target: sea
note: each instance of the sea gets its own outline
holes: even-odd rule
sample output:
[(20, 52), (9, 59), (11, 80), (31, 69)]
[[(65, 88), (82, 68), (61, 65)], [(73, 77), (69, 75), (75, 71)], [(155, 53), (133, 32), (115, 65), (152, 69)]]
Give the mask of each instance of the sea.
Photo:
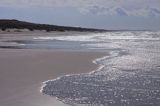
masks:
[[(78, 51), (83, 51), (104, 52), (109, 53), (109, 55), (96, 59), (92, 62), (99, 65), (99, 68), (88, 73), (76, 74), (61, 76), (55, 79), (44, 81), (42, 86), (41, 93), (51, 96), (64, 103), (73, 106), (160, 106), (160, 31), (114, 31), (112, 32), (97, 33), (76, 34), (56, 36), (36, 36), (31, 39), (26, 40), (22, 39), (20, 40), (9, 40), (3, 42), (9, 43), (7, 47), (0, 45), (0, 48), (17, 48), (21, 49), (25, 48), (34, 49), (58, 49)], [(15, 46), (12, 45), (14, 42)]]

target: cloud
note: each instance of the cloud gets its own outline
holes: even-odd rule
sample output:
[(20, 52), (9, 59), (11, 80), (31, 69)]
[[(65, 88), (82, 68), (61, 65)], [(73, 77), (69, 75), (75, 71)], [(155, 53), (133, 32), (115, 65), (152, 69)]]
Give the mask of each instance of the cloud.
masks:
[(21, 7), (28, 6), (39, 6), (51, 8), (58, 7), (73, 7), (77, 9), (82, 13), (85, 14), (90, 13), (100, 15), (112, 15), (131, 16), (160, 16), (160, 0), (0, 0), (0, 5), (3, 6), (13, 6), (18, 7), (23, 6)]

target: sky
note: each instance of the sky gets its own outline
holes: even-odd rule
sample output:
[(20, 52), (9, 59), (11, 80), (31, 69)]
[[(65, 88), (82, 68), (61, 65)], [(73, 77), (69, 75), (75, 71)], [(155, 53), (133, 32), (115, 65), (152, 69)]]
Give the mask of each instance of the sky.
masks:
[(152, 30), (160, 30), (160, 0), (0, 0), (0, 19), (16, 19), (24, 21), (28, 21), (32, 22), (50, 24), (67, 26), (86, 27), (96, 28), (111, 29), (118, 30), (122, 29), (139, 30), (147, 29)]

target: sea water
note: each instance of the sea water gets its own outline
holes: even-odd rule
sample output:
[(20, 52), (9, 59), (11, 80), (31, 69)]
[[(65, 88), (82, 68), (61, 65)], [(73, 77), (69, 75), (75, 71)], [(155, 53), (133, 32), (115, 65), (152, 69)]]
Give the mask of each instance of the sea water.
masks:
[(61, 76), (56, 79), (45, 81), (43, 84), (41, 91), (43, 94), (48, 95), (52, 97), (56, 97), (58, 100), (63, 102), (72, 106), (160, 106), (160, 32), (142, 31), (122, 31), (118, 32), (113, 32), (85, 34), (61, 36), (57, 36), (35, 37), (28, 41), (23, 42), (15, 41), (10, 41), (19, 44), (20, 48), (41, 48), (54, 49), (81, 50), (85, 50), (103, 52), (109, 52), (109, 55), (95, 60), (93, 62), (99, 65), (99, 68), (89, 73), (72, 75)]
[[(51, 39), (61, 40), (59, 41), (81, 42), (80, 46), (93, 50), (98, 51), (105, 51), (110, 53), (110, 55), (93, 61), (101, 67), (101, 68), (92, 72), (84, 74), (70, 75), (62, 76), (56, 79), (44, 82), (43, 88), (41, 92), (44, 94), (52, 96), (65, 103), (74, 106), (160, 106), (160, 32), (142, 32), (144, 31), (138, 32), (135, 31), (131, 32), (115, 32), (97, 33), (89, 35), (69, 36), (54, 37)], [(43, 39), (42, 37), (38, 39)]]

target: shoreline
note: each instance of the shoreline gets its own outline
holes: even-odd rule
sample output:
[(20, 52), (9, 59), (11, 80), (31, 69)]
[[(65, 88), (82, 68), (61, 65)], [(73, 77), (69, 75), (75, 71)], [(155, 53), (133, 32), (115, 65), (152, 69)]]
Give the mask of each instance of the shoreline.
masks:
[[(87, 72), (90, 74), (95, 73), (93, 72), (99, 71), (104, 68), (104, 65), (100, 64), (98, 64), (98, 62), (103, 60), (109, 57), (109, 54), (105, 54), (108, 56), (105, 56), (98, 58), (93, 59), (92, 62), (93, 64), (97, 65), (97, 69), (90, 71), (92, 72)], [(49, 80), (42, 82), (42, 85), (40, 89), (40, 93), (44, 95), (45, 96), (52, 97), (50, 96), (43, 93), (43, 90), (46, 85), (47, 87), (47, 84), (45, 83), (52, 81), (50, 82), (55, 81), (61, 78), (62, 77), (67, 76), (78, 75), (87, 73), (86, 71), (85, 73), (73, 74), (69, 74), (62, 76), (60, 76), (54, 79)], [(63, 103), (63, 101), (60, 101), (57, 97), (53, 97), (52, 98), (56, 99), (54, 100), (58, 102), (55, 103), (59, 103), (56, 105), (61, 106), (71, 106), (68, 104)], [(59, 104), (60, 103), (62, 104)]]
[[(104, 68), (104, 65), (98, 63), (98, 62), (106, 59), (110, 56), (108, 56), (110, 54), (106, 54), (107, 56), (99, 57), (101, 58), (96, 58), (92, 60), (92, 63), (96, 65), (98, 67), (96, 69), (92, 70), (89, 72), (81, 73), (69, 74), (57, 77), (58, 78), (48, 80), (43, 82), (42, 81), (43, 85), (41, 87), (40, 91), (42, 94), (43, 89), (46, 85), (47, 82), (54, 81), (60, 79), (61, 77), (68, 76), (79, 75), (88, 73), (89, 74), (96, 73), (94, 72), (99, 71)], [(85, 52), (84, 50), (83, 52)], [(44, 93), (44, 95), (45, 95), (45, 94)]]
[(70, 74), (76, 74), (87, 73), (97, 69), (98, 65), (93, 63), (92, 61), (104, 56), (108, 54), (100, 52), (76, 51), (46, 50), (21, 49), (23, 50), (15, 49), (0, 49), (0, 59), (1, 75), (0, 79), (1, 79), (0, 83), (2, 86), (0, 89), (0, 94), (1, 92), (0, 98), (0, 102), (1, 106), (23, 106), (51, 106), (55, 105), (60, 106), (68, 106), (59, 101), (58, 101), (54, 98), (40, 93), (40, 89), (42, 85), (42, 82), (46, 81), (50, 79), (55, 79), (58, 77)]

